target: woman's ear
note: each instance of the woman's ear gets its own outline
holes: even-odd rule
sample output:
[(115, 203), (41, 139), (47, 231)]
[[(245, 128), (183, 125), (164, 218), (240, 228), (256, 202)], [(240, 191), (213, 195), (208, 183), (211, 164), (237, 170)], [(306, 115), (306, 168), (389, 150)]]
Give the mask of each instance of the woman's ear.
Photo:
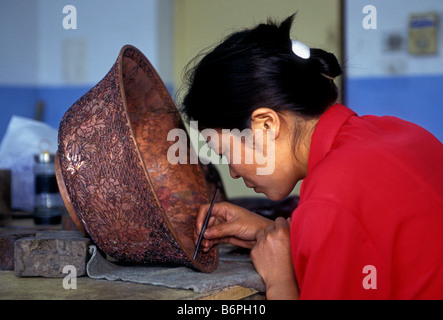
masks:
[(281, 128), (281, 119), (279, 115), (275, 110), (268, 108), (258, 108), (258, 109), (254, 110), (251, 116), (251, 128), (254, 133), (256, 129), (257, 130), (273, 130), (275, 139), (279, 136)]

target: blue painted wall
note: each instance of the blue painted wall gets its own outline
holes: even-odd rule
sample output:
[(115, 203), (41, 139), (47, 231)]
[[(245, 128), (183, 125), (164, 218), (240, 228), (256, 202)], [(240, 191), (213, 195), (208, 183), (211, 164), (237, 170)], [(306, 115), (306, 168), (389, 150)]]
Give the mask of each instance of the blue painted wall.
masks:
[(58, 128), (61, 118), (69, 107), (92, 87), (90, 86), (78, 86), (56, 87), (16, 87), (0, 86), (0, 109), (1, 113), (0, 122), (0, 142), (4, 134), (8, 124), (12, 116), (16, 115), (28, 118), (34, 119), (36, 112), (36, 107), (39, 102), (44, 102), (44, 107), (41, 120), (45, 122), (54, 128)]
[[(13, 115), (34, 119), (36, 112), (36, 107), (39, 102), (44, 102), (44, 107), (41, 120), (54, 128), (58, 128), (60, 122), (64, 114), (70, 106), (91, 89), (94, 85), (83, 85), (85, 86), (33, 87), (20, 87), (0, 86), (0, 142), (4, 135), (10, 120)], [(172, 97), (174, 85), (167, 83), (165, 85)]]
[(361, 115), (367, 114), (382, 115), (393, 115), (408, 121), (413, 122), (423, 127), (432, 133), (441, 141), (443, 141), (443, 76), (398, 76), (390, 77), (347, 78), (345, 83), (346, 93), (346, 105)]

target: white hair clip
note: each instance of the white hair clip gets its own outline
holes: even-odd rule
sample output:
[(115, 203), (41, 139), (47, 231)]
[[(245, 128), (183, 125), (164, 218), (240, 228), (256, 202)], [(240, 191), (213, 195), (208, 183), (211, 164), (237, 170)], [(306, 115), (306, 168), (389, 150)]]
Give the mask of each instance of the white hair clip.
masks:
[(303, 59), (309, 59), (310, 57), (310, 48), (305, 44), (299, 41), (295, 40), (291, 40), (292, 44), (292, 50), (294, 53), (294, 54)]

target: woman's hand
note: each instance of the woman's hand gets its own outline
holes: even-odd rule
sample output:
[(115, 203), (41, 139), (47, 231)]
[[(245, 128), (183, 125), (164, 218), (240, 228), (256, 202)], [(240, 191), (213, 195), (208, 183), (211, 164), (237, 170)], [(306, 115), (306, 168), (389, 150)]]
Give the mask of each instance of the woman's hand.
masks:
[(258, 232), (255, 246), (251, 249), (251, 255), (255, 268), (262, 278), (266, 287), (266, 293), (267, 299), (298, 299), (299, 293), (292, 262), (290, 243), (290, 222), (281, 217), (276, 219), (274, 223), (270, 224), (267, 228)]
[[(267, 226), (273, 223), (272, 221), (243, 208), (227, 202), (221, 202), (214, 205), (210, 219), (201, 244), (204, 251), (208, 251), (213, 246), (221, 242), (228, 243), (250, 249), (256, 244), (256, 233), (267, 228)], [(194, 234), (194, 242), (196, 243), (204, 222), (210, 203), (200, 206), (197, 216), (196, 223), (196, 230)]]

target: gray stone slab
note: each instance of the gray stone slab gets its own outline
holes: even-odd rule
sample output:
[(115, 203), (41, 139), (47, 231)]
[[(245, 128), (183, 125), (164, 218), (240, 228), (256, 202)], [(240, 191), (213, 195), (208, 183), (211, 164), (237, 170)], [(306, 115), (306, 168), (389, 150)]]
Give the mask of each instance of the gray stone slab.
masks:
[(81, 276), (86, 274), (86, 265), (88, 258), (88, 248), (91, 243), (91, 240), (78, 231), (43, 231), (38, 233), (33, 237), (22, 238), (15, 241), (14, 256), (14, 271), (17, 276), (66, 277), (67, 273), (63, 273), (64, 267), (68, 265), (74, 266), (76, 271), (76, 276)]
[(21, 238), (26, 237), (34, 236), (37, 230), (29, 229), (12, 229), (0, 228), (0, 270), (14, 270), (14, 245), (16, 240)]

